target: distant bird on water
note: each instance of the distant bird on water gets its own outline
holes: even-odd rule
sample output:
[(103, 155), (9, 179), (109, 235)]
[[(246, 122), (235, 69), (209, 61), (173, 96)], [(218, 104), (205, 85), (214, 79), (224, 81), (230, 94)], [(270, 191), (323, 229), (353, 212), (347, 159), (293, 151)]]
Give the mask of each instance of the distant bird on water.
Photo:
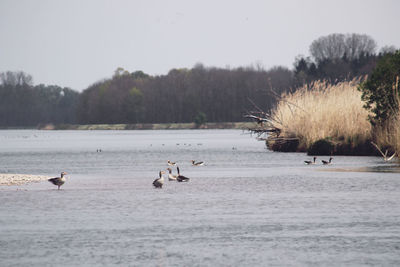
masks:
[(176, 162), (171, 162), (169, 159), (167, 162), (169, 166), (176, 166)]
[(307, 165), (315, 164), (316, 158), (318, 157), (313, 157), (313, 161), (307, 161), (309, 160), (303, 162)]
[(178, 166), (177, 165), (177, 170), (178, 174), (177, 179), (178, 182), (188, 182), (190, 178), (186, 177), (182, 175), (180, 175), (180, 170)]
[(172, 172), (171, 168), (167, 168), (168, 172), (169, 170), (168, 179), (170, 181), (176, 181), (177, 179), (177, 175), (173, 175)]
[(329, 161), (322, 160), (323, 165), (327, 165), (331, 164), (331, 162), (333, 158), (331, 157), (330, 156)]
[(65, 172), (61, 172), (61, 176), (59, 177), (51, 178), (47, 180), (53, 184), (58, 186), (58, 191), (63, 184), (64, 184), (66, 180), (64, 176), (68, 173)]
[(195, 166), (203, 166), (204, 164), (204, 162), (203, 161), (197, 162), (194, 161), (196, 160), (191, 160), (192, 165)]
[(159, 178), (155, 179), (153, 182), (153, 186), (156, 188), (162, 188), (162, 187), (164, 183), (164, 179), (163, 174), (165, 173), (164, 171), (160, 171), (159, 174)]

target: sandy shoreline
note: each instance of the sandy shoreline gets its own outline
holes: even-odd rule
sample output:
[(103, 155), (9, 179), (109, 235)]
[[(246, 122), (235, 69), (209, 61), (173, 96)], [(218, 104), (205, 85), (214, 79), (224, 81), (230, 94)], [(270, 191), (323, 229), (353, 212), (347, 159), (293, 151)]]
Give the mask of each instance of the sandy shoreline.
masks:
[(47, 176), (37, 175), (21, 174), (0, 174), (0, 186), (15, 185), (21, 185), (33, 182), (38, 182), (46, 180), (52, 177)]

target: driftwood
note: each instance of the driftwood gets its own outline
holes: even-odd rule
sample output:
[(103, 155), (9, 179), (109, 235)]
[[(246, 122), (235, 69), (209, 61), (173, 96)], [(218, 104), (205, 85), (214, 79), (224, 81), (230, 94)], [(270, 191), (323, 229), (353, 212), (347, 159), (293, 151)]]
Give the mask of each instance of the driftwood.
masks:
[[(252, 119), (256, 122), (255, 126), (247, 129), (250, 133), (256, 135), (258, 140), (267, 142), (267, 146), (270, 147), (270, 144), (278, 145), (279, 146), (292, 143), (294, 142), (298, 142), (299, 138), (295, 137), (283, 136), (281, 135), (283, 127), (283, 123), (275, 116), (274, 117), (269, 113), (264, 111), (260, 108), (248, 97), (248, 101), (252, 104), (256, 111), (248, 111), (246, 115), (243, 116), (246, 118)], [(274, 97), (278, 100), (282, 100), (282, 97), (277, 94), (272, 90), (271, 91)], [(287, 103), (289, 106), (295, 104), (291, 103)]]
[(378, 145), (371, 141), (371, 144), (375, 146), (375, 148), (379, 151), (382, 156), (385, 162), (386, 161), (391, 161), (393, 159), (396, 154), (396, 152), (394, 152), (392, 156), (388, 157), (387, 154), (388, 154), (388, 150), (384, 151), (386, 152), (384, 154), (381, 149), (380, 149)]

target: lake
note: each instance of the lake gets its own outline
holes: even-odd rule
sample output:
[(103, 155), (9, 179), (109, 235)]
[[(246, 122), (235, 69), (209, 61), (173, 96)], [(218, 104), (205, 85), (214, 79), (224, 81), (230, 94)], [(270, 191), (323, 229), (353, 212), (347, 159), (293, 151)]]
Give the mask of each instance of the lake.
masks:
[[(360, 265), (400, 266), (400, 166), (396, 163), (385, 163), (380, 157), (349, 157), (335, 156), (332, 165), (323, 166), (320, 160), (330, 157), (318, 157), (316, 165), (304, 166), (304, 161), (312, 158), (302, 153), (280, 153), (268, 151), (263, 143), (240, 130), (74, 131), (2, 130), (0, 134), (0, 173), (19, 173), (58, 176), (62, 170), (68, 173), (67, 181), (60, 189), (46, 181), (20, 186), (0, 186), (0, 266), (237, 266)], [(151, 182), (158, 177), (158, 172), (167, 168), (167, 160), (177, 161), (182, 174), (190, 178), (189, 183), (165, 182), (163, 189), (154, 189)], [(205, 161), (205, 166), (191, 166), (190, 160)]]

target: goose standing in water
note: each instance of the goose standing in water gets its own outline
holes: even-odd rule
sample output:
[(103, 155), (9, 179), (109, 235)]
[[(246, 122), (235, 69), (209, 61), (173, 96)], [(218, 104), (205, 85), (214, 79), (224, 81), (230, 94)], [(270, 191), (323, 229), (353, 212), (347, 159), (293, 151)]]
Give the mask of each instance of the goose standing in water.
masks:
[(330, 156), (329, 161), (322, 160), (323, 165), (327, 165), (331, 164), (331, 162), (333, 158), (331, 157)]
[(64, 184), (66, 180), (64, 176), (68, 173), (65, 172), (61, 172), (61, 176), (59, 177), (51, 178), (47, 180), (53, 184), (58, 186), (58, 191), (63, 184)]
[(168, 172), (169, 170), (168, 179), (170, 181), (176, 181), (178, 176), (177, 175), (173, 175), (172, 172), (171, 168), (167, 168)]
[(303, 162), (307, 165), (315, 164), (316, 158), (318, 158), (314, 156), (313, 159), (313, 161), (305, 161)]
[(176, 166), (176, 162), (171, 162), (169, 159), (167, 162), (169, 166)]
[(180, 171), (178, 165), (177, 168), (178, 175), (176, 179), (178, 182), (185, 182), (189, 181), (189, 178), (182, 175), (180, 175)]
[(194, 161), (196, 160), (191, 160), (193, 166), (203, 166), (204, 164), (204, 162), (203, 161), (197, 162)]
[(155, 179), (153, 182), (153, 186), (156, 188), (162, 188), (162, 187), (164, 183), (164, 179), (163, 174), (165, 173), (164, 171), (160, 171), (159, 174), (159, 178)]

